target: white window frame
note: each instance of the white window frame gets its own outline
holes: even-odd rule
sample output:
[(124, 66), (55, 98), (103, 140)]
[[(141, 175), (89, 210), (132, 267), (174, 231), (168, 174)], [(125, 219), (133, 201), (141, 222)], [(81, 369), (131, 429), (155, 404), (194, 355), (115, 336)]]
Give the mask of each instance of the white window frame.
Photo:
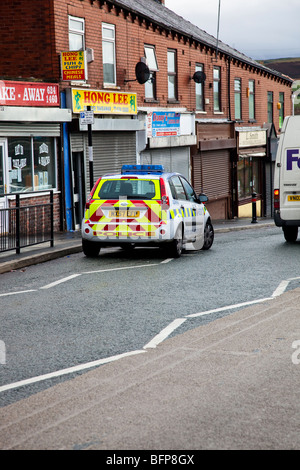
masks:
[(154, 100), (156, 99), (156, 74), (159, 70), (156, 55), (155, 46), (147, 44), (145, 44), (144, 47), (144, 51), (148, 68), (149, 66), (150, 76), (149, 80), (145, 83), (145, 99)]
[[(84, 50), (85, 48), (85, 22), (84, 18), (76, 17), (69, 15), (68, 19), (69, 35), (69, 46), (70, 50)], [(71, 48), (70, 43), (70, 36), (71, 34), (82, 38), (82, 47), (78, 49)], [(72, 21), (76, 22), (82, 25), (82, 30), (78, 29), (74, 29), (70, 26)]]
[[(196, 111), (204, 111), (205, 106), (204, 95), (204, 82), (200, 82), (202, 83), (195, 83), (196, 104)], [(198, 62), (195, 66), (195, 72), (203, 72), (204, 70), (204, 65), (199, 63)], [(200, 107), (198, 106), (197, 105), (197, 97), (198, 95), (200, 97), (199, 101), (201, 101), (200, 103)]]
[[(102, 53), (103, 75), (103, 81), (104, 85), (109, 86), (116, 86), (116, 35), (115, 26), (114, 24), (106, 23), (102, 23)], [(108, 43), (113, 45), (113, 63), (112, 61), (113, 67), (113, 81), (105, 81), (104, 72), (104, 43)], [(106, 37), (104, 31), (106, 30), (104, 29), (109, 30), (113, 33), (111, 37)]]
[(177, 87), (177, 50), (173, 49), (168, 49), (167, 53), (167, 57), (168, 79), (168, 100), (171, 101), (177, 101), (178, 90)]

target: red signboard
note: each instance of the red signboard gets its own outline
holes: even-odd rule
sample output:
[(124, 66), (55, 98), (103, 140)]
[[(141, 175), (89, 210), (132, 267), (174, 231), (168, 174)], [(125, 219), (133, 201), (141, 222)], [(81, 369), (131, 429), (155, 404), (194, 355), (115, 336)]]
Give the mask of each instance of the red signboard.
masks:
[(47, 83), (21, 82), (0, 81), (0, 105), (5, 106), (33, 106), (46, 107), (59, 106), (59, 88), (57, 84)]

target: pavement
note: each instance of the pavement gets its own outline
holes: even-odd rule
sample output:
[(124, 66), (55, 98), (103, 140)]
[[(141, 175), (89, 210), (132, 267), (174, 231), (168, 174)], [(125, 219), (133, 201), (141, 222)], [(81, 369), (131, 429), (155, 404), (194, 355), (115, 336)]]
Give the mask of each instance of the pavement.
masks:
[[(101, 450), (107, 452), (97, 454), (98, 464), (129, 464), (143, 468), (145, 463), (158, 464), (158, 455), (162, 455), (160, 464), (166, 463), (166, 454), (171, 455), (169, 464), (179, 463), (179, 455), (192, 463), (201, 463), (203, 458), (197, 451), (202, 450), (300, 450), (299, 422), (300, 416), (299, 384), (300, 370), (300, 325), (299, 321), (300, 289), (296, 289), (275, 297), (263, 299), (257, 303), (163, 341), (159, 346), (130, 352), (122, 357), (114, 357), (107, 363), (0, 409), (0, 450)], [(56, 238), (55, 249), (43, 248), (41, 254), (63, 255), (63, 250), (81, 250), (78, 234)], [(271, 225), (272, 221), (259, 219), (257, 225), (245, 220), (213, 223), (216, 231), (255, 229)], [(23, 260), (30, 257), (24, 253)], [(9, 262), (6, 258), (0, 265)], [(12, 267), (16, 256), (11, 259)]]

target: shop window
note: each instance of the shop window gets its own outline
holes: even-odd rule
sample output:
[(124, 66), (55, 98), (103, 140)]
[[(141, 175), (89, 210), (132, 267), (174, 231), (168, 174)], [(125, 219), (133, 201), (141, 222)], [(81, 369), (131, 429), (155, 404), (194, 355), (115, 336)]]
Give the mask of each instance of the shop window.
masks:
[(85, 26), (84, 19), (75, 17), (69, 16), (69, 50), (71, 51), (84, 50), (85, 46)]
[(116, 65), (115, 42), (115, 26), (111, 24), (102, 23), (102, 43), (103, 65), (103, 80), (105, 84), (116, 86)]
[(213, 86), (214, 106), (214, 111), (216, 112), (220, 112), (221, 110), (221, 95), (220, 97), (221, 92), (220, 90), (221, 84), (220, 67), (214, 67), (213, 74)]
[(148, 67), (150, 72), (150, 76), (149, 80), (145, 83), (145, 99), (151, 100), (155, 100), (156, 98), (156, 74), (158, 71), (158, 65), (156, 56), (155, 47), (150, 45), (145, 45), (144, 47), (145, 55)]
[(279, 95), (279, 128), (282, 128), (284, 117), (284, 92), (280, 92)]
[(248, 93), (249, 97), (248, 96), (249, 102), (249, 120), (255, 120), (255, 84), (254, 80), (249, 80), (249, 89)]
[(241, 120), (242, 115), (241, 108), (241, 79), (235, 79), (234, 82), (234, 91), (235, 111), (235, 119), (237, 120)]
[(38, 137), (33, 138), (34, 158), (34, 188), (39, 190), (44, 189), (50, 189), (56, 187), (55, 166), (55, 151), (54, 138)]
[(55, 139), (47, 137), (35, 137), (31, 138), (21, 137), (8, 138), (8, 154), (9, 184), (10, 192), (18, 192), (35, 191), (48, 189), (52, 189), (56, 187), (56, 162)]
[(167, 56), (168, 72), (168, 99), (171, 100), (177, 100), (177, 62), (176, 51), (174, 50), (168, 50)]
[(267, 105), (268, 119), (268, 123), (273, 123), (273, 92), (268, 92), (267, 95)]
[(246, 158), (242, 158), (238, 163), (238, 196), (239, 200), (244, 199), (250, 198), (253, 192), (260, 192), (260, 181), (259, 160), (248, 157)]
[[(204, 111), (204, 82), (200, 83), (196, 83), (195, 85), (196, 99), (196, 110), (203, 111)], [(195, 72), (203, 72), (203, 65), (201, 64), (196, 64)]]

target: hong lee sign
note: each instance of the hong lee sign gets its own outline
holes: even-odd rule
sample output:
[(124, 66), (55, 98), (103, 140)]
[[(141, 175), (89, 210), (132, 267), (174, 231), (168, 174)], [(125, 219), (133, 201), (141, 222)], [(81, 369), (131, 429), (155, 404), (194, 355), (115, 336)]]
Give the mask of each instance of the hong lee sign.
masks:
[(57, 84), (47, 83), (23, 82), (0, 81), (0, 105), (5, 106), (34, 106), (46, 107), (59, 106), (59, 89)]
[(136, 94), (119, 92), (114, 92), (95, 90), (72, 89), (72, 107), (73, 113), (79, 113), (86, 110), (89, 105), (95, 114), (137, 114), (137, 99)]
[(87, 74), (86, 55), (85, 51), (66, 51), (61, 53), (61, 59), (62, 81), (82, 81), (88, 79)]

